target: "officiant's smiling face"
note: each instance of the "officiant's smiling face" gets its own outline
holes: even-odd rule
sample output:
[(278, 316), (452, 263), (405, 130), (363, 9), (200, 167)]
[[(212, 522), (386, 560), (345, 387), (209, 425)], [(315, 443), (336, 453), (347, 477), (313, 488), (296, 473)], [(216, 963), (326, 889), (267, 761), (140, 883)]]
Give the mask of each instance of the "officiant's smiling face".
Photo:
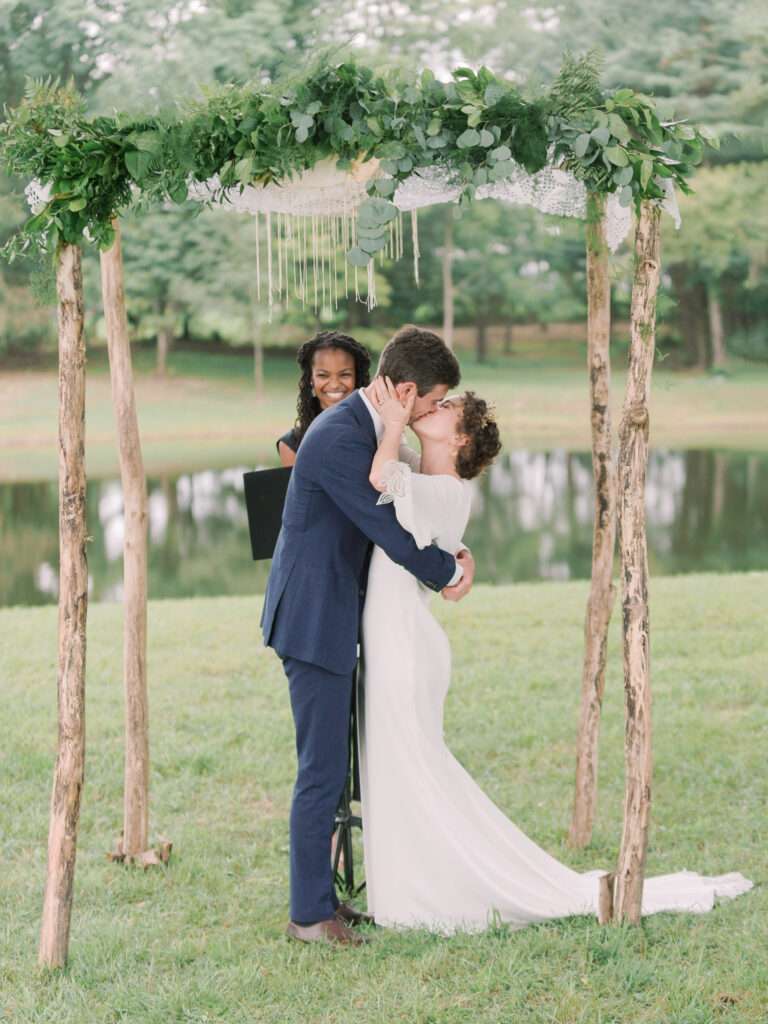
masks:
[(346, 398), (356, 387), (355, 361), (352, 354), (340, 348), (322, 348), (315, 352), (312, 364), (312, 388), (322, 411), (331, 407)]

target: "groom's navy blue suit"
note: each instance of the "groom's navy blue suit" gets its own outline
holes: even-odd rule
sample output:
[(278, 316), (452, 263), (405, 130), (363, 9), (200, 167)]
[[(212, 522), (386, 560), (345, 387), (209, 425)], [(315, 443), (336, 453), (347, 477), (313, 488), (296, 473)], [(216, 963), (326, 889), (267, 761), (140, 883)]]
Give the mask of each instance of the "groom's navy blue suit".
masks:
[(282, 658), (289, 685), (296, 732), (298, 770), (291, 811), (291, 920), (304, 925), (333, 917), (337, 904), (330, 863), (330, 842), (334, 816), (348, 772), (348, 726), (361, 614), (372, 542), (435, 591), (444, 589), (456, 572), (455, 557), (433, 546), (419, 551), (412, 536), (398, 525), (392, 504), (377, 505), (378, 494), (368, 479), (377, 441), (373, 419), (358, 392), (315, 419), (300, 445), (287, 492), (281, 530), (273, 557), (262, 617), (264, 640)]

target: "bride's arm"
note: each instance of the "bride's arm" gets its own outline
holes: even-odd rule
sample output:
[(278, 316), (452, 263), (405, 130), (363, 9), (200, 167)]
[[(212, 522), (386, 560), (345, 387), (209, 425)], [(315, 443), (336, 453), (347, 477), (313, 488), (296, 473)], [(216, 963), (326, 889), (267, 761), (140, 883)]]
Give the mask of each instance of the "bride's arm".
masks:
[(415, 399), (415, 395), (407, 401), (405, 407), (401, 404), (390, 382), (385, 383), (380, 377), (374, 381), (378, 408), (384, 424), (384, 431), (372, 463), (369, 480), (373, 487), (380, 492), (385, 491), (384, 468), (388, 462), (399, 460), (403, 431), (409, 420)]

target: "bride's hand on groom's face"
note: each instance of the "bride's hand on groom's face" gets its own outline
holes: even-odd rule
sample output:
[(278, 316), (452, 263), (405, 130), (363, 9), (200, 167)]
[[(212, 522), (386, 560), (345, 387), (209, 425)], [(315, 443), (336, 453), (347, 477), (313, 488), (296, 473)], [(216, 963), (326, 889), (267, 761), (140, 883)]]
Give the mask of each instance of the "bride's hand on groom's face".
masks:
[(376, 377), (373, 382), (373, 403), (382, 418), (386, 429), (398, 430), (402, 433), (409, 422), (412, 414), (416, 396), (416, 390), (415, 386), (409, 389), (403, 401), (399, 396), (396, 387), (388, 377)]

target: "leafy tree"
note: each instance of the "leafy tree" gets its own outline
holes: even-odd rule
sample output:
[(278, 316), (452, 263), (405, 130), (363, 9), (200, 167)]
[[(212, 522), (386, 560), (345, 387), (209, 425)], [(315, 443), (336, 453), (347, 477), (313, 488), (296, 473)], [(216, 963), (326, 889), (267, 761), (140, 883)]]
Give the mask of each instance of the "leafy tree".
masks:
[(720, 366), (725, 362), (727, 342), (732, 338), (734, 351), (760, 358), (768, 358), (768, 333), (765, 328), (765, 310), (768, 297), (768, 199), (764, 188), (768, 164), (743, 163), (701, 170), (696, 194), (681, 200), (683, 222), (679, 233), (667, 223), (664, 234), (664, 258), (678, 293), (680, 324), (687, 339), (689, 360), (700, 366)]

